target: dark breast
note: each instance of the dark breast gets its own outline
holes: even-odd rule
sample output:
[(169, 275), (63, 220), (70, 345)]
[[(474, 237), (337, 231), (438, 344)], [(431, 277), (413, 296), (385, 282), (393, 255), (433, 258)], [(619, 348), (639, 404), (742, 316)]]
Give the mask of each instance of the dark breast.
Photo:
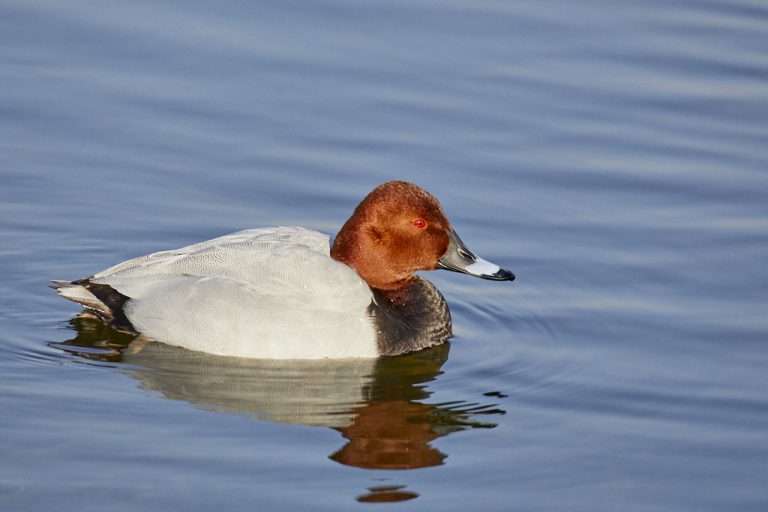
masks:
[(381, 355), (396, 355), (419, 350), (444, 343), (451, 337), (451, 315), (446, 301), (434, 285), (424, 278), (417, 276), (416, 280), (405, 289), (392, 292), (373, 289), (374, 300), (369, 307), (377, 332), (377, 344)]

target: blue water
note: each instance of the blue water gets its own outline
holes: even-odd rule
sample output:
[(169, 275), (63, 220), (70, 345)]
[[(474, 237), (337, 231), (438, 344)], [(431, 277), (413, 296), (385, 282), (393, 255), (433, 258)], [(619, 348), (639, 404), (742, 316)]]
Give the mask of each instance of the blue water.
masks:
[[(0, 499), (2, 511), (293, 510), (407, 510), (736, 511), (768, 509), (768, 5), (758, 0), (475, 2), (102, 2), (3, 0), (0, 4)], [(130, 257), (183, 245), (251, 226), (300, 225), (333, 234), (373, 185), (392, 179), (413, 180), (440, 198), (454, 226), (474, 252), (517, 273), (515, 283), (494, 283), (446, 272), (428, 273), (452, 307), (456, 337), (444, 349), (376, 362), (281, 363), (217, 358), (151, 343), (138, 352), (125, 348), (129, 340), (88, 320), (71, 321), (79, 309), (48, 290), (48, 279), (77, 279)]]

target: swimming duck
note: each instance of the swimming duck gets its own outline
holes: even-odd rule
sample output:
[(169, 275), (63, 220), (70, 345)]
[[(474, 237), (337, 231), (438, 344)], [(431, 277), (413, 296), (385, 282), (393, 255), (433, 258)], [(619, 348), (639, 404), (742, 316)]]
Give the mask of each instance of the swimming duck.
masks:
[(331, 244), (328, 235), (298, 227), (281, 227), (248, 229), (175, 250), (158, 252), (126, 261), (76, 281), (51, 281), (58, 294), (78, 303), (116, 329), (175, 346), (226, 356), (279, 359), (366, 358), (403, 354), (443, 343), (451, 336), (451, 317), (446, 301), (434, 285), (414, 272), (423, 270), (446, 269), (496, 281), (514, 280), (513, 273), (478, 257), (467, 248), (451, 226), (436, 198), (416, 185), (402, 181), (390, 181), (375, 188), (359, 204)]

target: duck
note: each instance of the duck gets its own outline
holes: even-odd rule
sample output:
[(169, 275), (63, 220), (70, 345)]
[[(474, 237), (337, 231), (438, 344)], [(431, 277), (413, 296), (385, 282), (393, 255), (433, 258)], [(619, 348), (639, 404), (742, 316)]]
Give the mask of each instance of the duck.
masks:
[(81, 279), (50, 281), (58, 295), (84, 306), (83, 314), (91, 314), (115, 329), (148, 340), (221, 356), (266, 359), (374, 358), (404, 354), (443, 344), (452, 336), (452, 320), (447, 303), (437, 287), (416, 272), (443, 269), (495, 281), (514, 281), (515, 274), (478, 256), (467, 247), (450, 224), (437, 198), (417, 185), (404, 181), (389, 181), (378, 186), (362, 199), (332, 241), (328, 235), (300, 227), (271, 227), (247, 229), (188, 246), (133, 258)]

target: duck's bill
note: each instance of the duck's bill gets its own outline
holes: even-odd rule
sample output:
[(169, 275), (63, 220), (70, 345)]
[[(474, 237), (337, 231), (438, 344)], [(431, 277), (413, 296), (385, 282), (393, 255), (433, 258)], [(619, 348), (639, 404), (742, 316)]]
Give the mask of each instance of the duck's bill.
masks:
[(515, 275), (510, 271), (502, 268), (477, 256), (466, 247), (454, 230), (451, 229), (449, 233), (449, 246), (446, 252), (437, 264), (437, 268), (468, 274), (484, 279), (502, 281), (511, 281), (515, 279)]

